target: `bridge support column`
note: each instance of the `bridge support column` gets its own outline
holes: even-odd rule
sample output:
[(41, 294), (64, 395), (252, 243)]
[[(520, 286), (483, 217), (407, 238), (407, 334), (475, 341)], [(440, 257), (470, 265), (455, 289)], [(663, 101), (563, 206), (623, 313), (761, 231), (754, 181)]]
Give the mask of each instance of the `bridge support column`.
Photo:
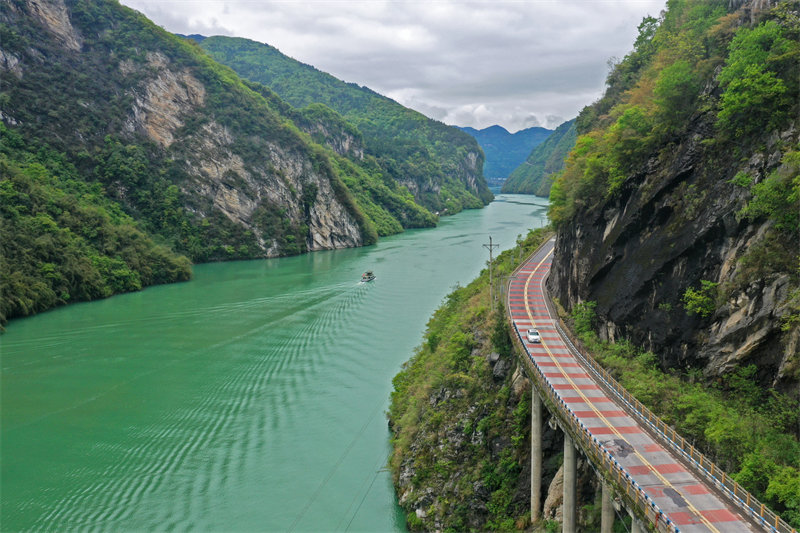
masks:
[(542, 505), (541, 498), (542, 474), (542, 411), (543, 407), (542, 402), (535, 388), (536, 387), (532, 387), (531, 409), (531, 498), (530, 502), (531, 520), (534, 523), (540, 521)]
[(631, 517), (631, 533), (645, 533), (645, 529), (641, 522), (629, 508), (628, 512)]
[(563, 477), (563, 533), (575, 533), (576, 529), (576, 482), (577, 472), (576, 449), (570, 436), (565, 431), (564, 436)]
[(614, 516), (614, 512), (612, 499), (613, 495), (613, 490), (607, 482), (603, 481), (602, 486), (601, 515), (601, 522), (600, 533), (612, 533), (613, 529)]

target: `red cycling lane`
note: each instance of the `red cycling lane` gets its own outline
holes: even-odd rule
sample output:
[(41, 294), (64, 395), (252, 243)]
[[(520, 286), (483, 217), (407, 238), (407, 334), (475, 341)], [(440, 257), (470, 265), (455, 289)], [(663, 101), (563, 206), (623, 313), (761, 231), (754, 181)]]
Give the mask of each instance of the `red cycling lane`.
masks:
[[(531, 362), (536, 366), (565, 409), (603, 452), (608, 455), (632, 482), (644, 491), (649, 502), (661, 510), (679, 532), (747, 532), (756, 531), (737, 509), (724, 502), (692, 471), (651, 437), (617, 400), (608, 396), (589, 370), (585, 368), (556, 329), (556, 321), (546, 304), (544, 282), (550, 270), (554, 245), (552, 238), (522, 265), (510, 282), (507, 298), (512, 322)], [(530, 342), (526, 336), (529, 329), (539, 330), (541, 342)]]

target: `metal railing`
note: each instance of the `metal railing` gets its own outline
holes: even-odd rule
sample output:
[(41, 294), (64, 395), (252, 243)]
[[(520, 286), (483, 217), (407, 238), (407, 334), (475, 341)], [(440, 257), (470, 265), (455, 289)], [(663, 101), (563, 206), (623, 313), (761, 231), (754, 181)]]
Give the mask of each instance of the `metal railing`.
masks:
[(598, 467), (607, 474), (608, 480), (618, 486), (618, 491), (628, 499), (655, 527), (656, 531), (666, 533), (680, 532), (678, 528), (660, 509), (646, 493), (613, 457), (590, 433), (558, 395), (546, 379), (541, 370), (528, 356), (519, 329), (513, 327), (517, 334), (514, 338), (515, 343), (522, 353), (526, 355), (525, 361), (537, 383), (537, 387), (556, 411), (563, 424), (567, 426), (575, 444), (580, 446), (586, 456)]
[(704, 454), (699, 451), (673, 428), (668, 425), (619, 384), (608, 371), (604, 368), (592, 357), (587, 355), (575, 346), (575, 341), (559, 316), (556, 327), (575, 354), (616, 397), (625, 404), (636, 418), (656, 432), (667, 445), (687, 461), (710, 483), (716, 487), (747, 515), (770, 531), (781, 533), (797, 533), (797, 530), (783, 520), (775, 513), (742, 487)]
[[(593, 357), (586, 355), (575, 346), (580, 342), (575, 340), (560, 317), (556, 316), (555, 326), (574, 354), (606, 387), (613, 394), (625, 404), (633, 415), (662, 438), (665, 443), (693, 466), (710, 483), (715, 486), (750, 517), (769, 531), (780, 533), (797, 533), (797, 531), (743, 488), (728, 475), (669, 426), (620, 385)], [(588, 430), (555, 391), (526, 349), (520, 332), (513, 321), (507, 297), (505, 303), (508, 319), (516, 334), (513, 339), (535, 377), (541, 391), (558, 412), (560, 418), (572, 431), (575, 442), (580, 444), (586, 456), (610, 476), (610, 480), (617, 484), (622, 492), (659, 532), (679, 532), (679, 529), (625, 470)], [(510, 294), (510, 284), (528, 259), (520, 263), (509, 278), (506, 294)], [(546, 242), (527, 259), (539, 251)]]

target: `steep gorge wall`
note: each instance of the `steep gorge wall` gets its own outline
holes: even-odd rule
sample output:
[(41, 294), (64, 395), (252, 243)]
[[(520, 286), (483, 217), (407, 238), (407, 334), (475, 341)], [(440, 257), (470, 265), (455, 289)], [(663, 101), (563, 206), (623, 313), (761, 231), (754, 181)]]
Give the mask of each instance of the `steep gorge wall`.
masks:
[[(324, 156), (310, 144), (290, 122), (271, 109), (265, 100), (230, 78), (235, 78), (183, 46), (178, 40), (130, 10), (103, 2), (96, 5), (58, 0), (4, 1), (0, 18), (8, 30), (2, 43), (3, 88), (7, 96), (1, 106), (3, 122), (71, 154), (83, 152), (94, 155), (105, 137), (145, 147), (154, 171), (167, 175), (179, 188), (188, 219), (201, 226), (202, 221), (221, 214), (237, 237), (230, 240), (233, 247), (244, 242), (249, 251), (235, 252), (244, 256), (276, 256), (288, 253), (357, 246), (371, 240), (365, 236), (364, 222)], [(109, 187), (124, 206), (143, 193), (123, 175), (110, 177)], [(288, 247), (274, 228), (264, 226), (264, 211), (289, 225), (291, 233), (302, 240)], [(40, 93), (43, 87), (58, 93), (62, 101), (41, 103), (49, 97)], [(229, 105), (238, 107), (238, 114), (231, 111)]]
[(610, 340), (627, 339), (659, 356), (662, 368), (702, 374), (711, 383), (741, 367), (755, 365), (760, 385), (800, 396), (799, 324), (800, 195), (800, 121), (798, 117), (798, 65), (800, 25), (800, 3), (795, 0), (747, 0), (735, 2), (689, 2), (672, 2), (659, 18), (644, 19), (633, 51), (611, 69), (605, 96), (583, 110), (577, 120), (579, 138), (551, 192), (551, 217), (559, 229), (549, 289), (568, 310), (582, 302), (595, 301), (601, 335)]
[[(602, 336), (610, 340), (625, 338), (658, 354), (664, 368), (700, 368), (708, 379), (723, 376), (739, 366), (756, 364), (760, 381), (765, 385), (799, 393), (798, 328), (788, 334), (781, 329), (781, 317), (786, 316), (790, 273), (777, 271), (755, 279), (747, 279), (746, 256), (772, 238), (772, 221), (742, 219), (737, 215), (746, 203), (747, 193), (730, 181), (739, 172), (745, 172), (759, 182), (781, 165), (781, 146), (796, 146), (798, 141), (797, 124), (768, 136), (763, 147), (744, 161), (727, 160), (722, 153), (714, 160), (702, 141), (713, 137), (713, 128), (708, 116), (698, 116), (672, 152), (651, 159), (641, 172), (626, 179), (619, 196), (592, 209), (583, 209), (558, 232), (553, 268), (548, 288), (568, 309), (583, 301), (596, 301)], [(718, 283), (725, 293), (710, 316), (704, 317), (687, 312), (682, 297), (687, 289), (699, 286), (702, 279)]]

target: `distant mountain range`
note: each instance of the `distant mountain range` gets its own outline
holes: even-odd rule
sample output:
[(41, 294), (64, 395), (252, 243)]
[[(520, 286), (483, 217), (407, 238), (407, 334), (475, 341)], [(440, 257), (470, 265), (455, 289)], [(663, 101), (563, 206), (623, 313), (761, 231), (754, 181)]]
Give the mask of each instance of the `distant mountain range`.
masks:
[(478, 142), (485, 154), (484, 175), (487, 179), (507, 178), (526, 158), (530, 153), (532, 149), (547, 139), (553, 131), (545, 128), (535, 127), (524, 129), (512, 134), (498, 124), (480, 130), (470, 127), (461, 127), (460, 129), (472, 135)]

